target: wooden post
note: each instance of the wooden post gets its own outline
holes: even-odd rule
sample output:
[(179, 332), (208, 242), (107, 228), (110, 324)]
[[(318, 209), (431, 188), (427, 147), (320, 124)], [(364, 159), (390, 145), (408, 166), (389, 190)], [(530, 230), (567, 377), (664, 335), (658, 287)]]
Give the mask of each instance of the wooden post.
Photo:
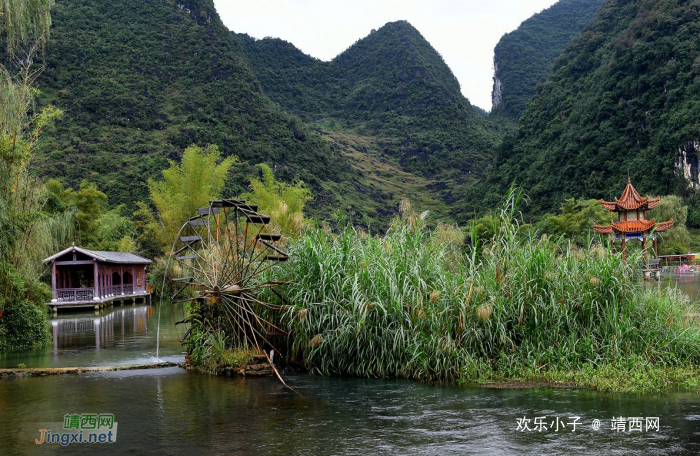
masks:
[(642, 237), (643, 251), (644, 263), (645, 267), (646, 267), (648, 263), (647, 256), (646, 235), (646, 232), (644, 232)]
[(622, 251), (623, 261), (626, 261), (626, 235), (627, 234), (623, 233), (622, 238)]
[(123, 270), (123, 266), (120, 266), (120, 288), (122, 296), (124, 295), (124, 287), (123, 289), (124, 281)]
[(658, 252), (657, 239), (655, 235), (654, 240), (654, 257), (655, 259), (658, 258)]
[(93, 298), (98, 300), (99, 296), (99, 279), (98, 264), (96, 260), (94, 262), (94, 294)]
[(56, 268), (56, 264), (55, 259), (52, 264), (52, 287), (53, 299), (57, 299), (57, 279), (56, 275), (57, 273)]

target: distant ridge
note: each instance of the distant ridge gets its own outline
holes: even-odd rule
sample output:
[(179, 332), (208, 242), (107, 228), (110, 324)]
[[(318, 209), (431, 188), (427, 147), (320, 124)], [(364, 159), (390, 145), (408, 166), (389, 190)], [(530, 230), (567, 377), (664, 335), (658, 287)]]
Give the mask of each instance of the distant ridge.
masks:
[[(264, 94), (239, 45), (221, 22), (211, 0), (144, 1), (140, 0), (63, 0), (56, 3), (46, 71), (39, 80), (41, 105), (52, 103), (64, 110), (65, 116), (45, 132), (36, 166), (43, 176), (63, 178), (72, 186), (84, 179), (95, 181), (114, 203), (128, 203), (147, 197), (146, 179), (156, 176), (189, 145), (217, 144), (225, 155), (235, 154), (245, 162), (235, 167), (235, 174), (227, 185), (226, 194), (238, 194), (247, 184), (245, 177), (257, 162), (265, 162), (274, 168), (278, 177), (285, 180), (301, 179), (314, 188), (316, 206), (337, 207), (340, 191), (330, 192), (336, 183), (351, 180), (358, 174), (331, 146), (298, 118), (288, 113)], [(349, 194), (365, 195), (366, 188), (344, 190)]]
[(492, 114), (504, 114), (516, 118), (522, 114), (534, 93), (536, 85), (545, 81), (550, 73), (555, 61), (573, 38), (579, 35), (584, 28), (592, 19), (606, 0), (560, 0), (549, 8), (527, 19), (514, 31), (503, 36), (494, 50), (494, 85), (492, 95)]
[(558, 60), (548, 81), (540, 86), (532, 102), (521, 118), (517, 133), (503, 142), (479, 192), (472, 194), (473, 204), (494, 203), (513, 181), (520, 185), (530, 197), (529, 211), (536, 213), (556, 209), (565, 198), (609, 198), (611, 189), (619, 187), (630, 176), (638, 188), (651, 195), (678, 194), (687, 195), (699, 189), (700, 121), (700, 1), (658, 0), (617, 0), (607, 2), (581, 35), (573, 40)]

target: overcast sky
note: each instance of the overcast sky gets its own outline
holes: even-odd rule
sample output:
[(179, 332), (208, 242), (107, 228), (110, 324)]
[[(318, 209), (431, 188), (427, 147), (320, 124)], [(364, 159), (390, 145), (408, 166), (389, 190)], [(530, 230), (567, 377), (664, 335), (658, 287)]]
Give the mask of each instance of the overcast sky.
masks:
[(292, 0), (214, 0), (218, 12), (229, 29), (239, 33), (246, 33), (256, 38), (275, 37), (291, 42), (305, 53), (323, 60), (331, 60), (359, 39), (388, 22), (405, 19), (419, 30), (422, 34), (443, 57), (459, 81), (464, 95), (475, 105), (490, 111), (493, 68), (493, 49), (502, 35), (515, 29), (522, 21), (554, 4), (556, 0)]

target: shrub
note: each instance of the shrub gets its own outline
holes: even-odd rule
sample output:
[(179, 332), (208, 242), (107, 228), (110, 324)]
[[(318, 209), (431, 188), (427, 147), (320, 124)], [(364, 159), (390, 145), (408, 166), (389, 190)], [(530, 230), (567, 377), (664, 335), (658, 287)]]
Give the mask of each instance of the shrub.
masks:
[(17, 303), (6, 303), (0, 321), (0, 351), (29, 350), (43, 347), (51, 341), (47, 327), (47, 311), (27, 301), (21, 301)]

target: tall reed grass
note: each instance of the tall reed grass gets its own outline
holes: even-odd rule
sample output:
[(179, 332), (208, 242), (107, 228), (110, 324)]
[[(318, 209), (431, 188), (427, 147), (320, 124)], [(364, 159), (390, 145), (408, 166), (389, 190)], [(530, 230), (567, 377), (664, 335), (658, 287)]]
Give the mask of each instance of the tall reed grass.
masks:
[(516, 196), (512, 194), (502, 208), (496, 234), (487, 245), (457, 249), (443, 230), (428, 231), (417, 217), (399, 217), (384, 236), (369, 235), (347, 225), (336, 235), (320, 229), (311, 229), (289, 244), (291, 259), (288, 267), (276, 270), (274, 279), (292, 281), (285, 293), (291, 305), (281, 318), (289, 333), (289, 352), (294, 359), (320, 374), (346, 374), (375, 377), (404, 377), (434, 381), (469, 381), (496, 376), (507, 377), (608, 365), (633, 359), (660, 366), (696, 365), (700, 360), (700, 328), (685, 317), (691, 305), (679, 291), (658, 289), (637, 278), (631, 265), (593, 241), (583, 250), (560, 238), (549, 238), (520, 230), (516, 217)]

